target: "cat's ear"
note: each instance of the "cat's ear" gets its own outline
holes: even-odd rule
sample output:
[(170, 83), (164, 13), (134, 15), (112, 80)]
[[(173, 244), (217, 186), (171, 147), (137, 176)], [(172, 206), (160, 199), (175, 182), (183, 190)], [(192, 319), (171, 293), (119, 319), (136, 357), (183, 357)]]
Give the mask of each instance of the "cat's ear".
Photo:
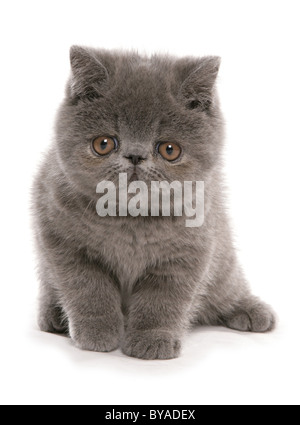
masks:
[(197, 60), (188, 60), (184, 63), (181, 63), (180, 70), (181, 84), (179, 93), (181, 99), (189, 109), (194, 109), (199, 108), (202, 110), (208, 110), (213, 102), (214, 98), (215, 85), (221, 62), (221, 58), (216, 56), (208, 56)]
[(70, 50), (70, 60), (72, 73), (70, 83), (70, 96), (75, 99), (86, 98), (90, 100), (101, 97), (102, 94), (108, 82), (108, 72), (107, 70), (96, 57), (92, 49), (89, 49), (78, 46), (72, 46)]

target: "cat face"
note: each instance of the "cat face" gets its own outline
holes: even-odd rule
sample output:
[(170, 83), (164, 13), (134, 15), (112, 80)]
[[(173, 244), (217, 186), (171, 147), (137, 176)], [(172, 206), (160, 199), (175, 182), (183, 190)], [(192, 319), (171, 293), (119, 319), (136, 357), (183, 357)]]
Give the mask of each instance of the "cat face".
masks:
[(59, 159), (70, 180), (86, 195), (95, 196), (95, 187), (100, 181), (109, 180), (118, 185), (119, 173), (128, 173), (128, 179), (145, 181), (148, 185), (152, 181), (186, 181), (205, 180), (219, 159), (222, 140), (222, 120), (215, 91), (215, 82), (220, 62), (219, 58), (209, 57), (198, 59), (188, 58), (180, 59), (164, 56), (143, 57), (133, 53), (121, 53), (74, 47), (70, 49), (72, 73), (66, 89), (66, 97), (59, 111), (57, 122), (57, 139)]

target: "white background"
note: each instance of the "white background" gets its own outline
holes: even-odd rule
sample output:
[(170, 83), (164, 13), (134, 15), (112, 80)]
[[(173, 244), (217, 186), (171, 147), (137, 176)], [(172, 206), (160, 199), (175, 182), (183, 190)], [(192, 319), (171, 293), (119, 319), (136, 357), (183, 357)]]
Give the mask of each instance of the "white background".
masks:
[[(15, 1), (1, 2), (0, 10), (1, 76), (0, 82), (1, 130), (1, 214), (0, 361), (0, 404), (252, 404), (299, 404), (299, 347), (300, 261), (299, 257), (300, 107), (299, 1), (286, 0), (216, 1), (171, 0), (131, 1), (75, 1)], [(167, 52), (178, 55), (219, 55), (223, 58), (219, 81), (219, 90), (227, 126), (227, 146), (225, 158), (230, 210), (240, 257), (254, 292), (273, 305), (279, 317), (279, 324), (275, 333), (264, 335), (244, 334), (220, 328), (197, 328), (187, 337), (182, 357), (176, 360), (147, 362), (126, 357), (119, 351), (108, 354), (81, 352), (66, 338), (40, 333), (36, 325), (36, 300), (38, 284), (35, 273), (29, 215), (29, 192), (32, 179), (42, 155), (51, 141), (55, 111), (62, 97), (69, 70), (68, 49), (73, 44), (110, 48), (134, 48), (141, 52)]]

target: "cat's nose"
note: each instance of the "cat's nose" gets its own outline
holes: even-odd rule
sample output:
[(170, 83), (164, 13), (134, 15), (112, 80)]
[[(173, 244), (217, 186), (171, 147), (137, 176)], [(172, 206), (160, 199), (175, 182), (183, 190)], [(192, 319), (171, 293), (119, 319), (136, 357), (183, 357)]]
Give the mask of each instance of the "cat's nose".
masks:
[(125, 157), (127, 158), (127, 159), (132, 162), (132, 164), (136, 166), (137, 165), (141, 162), (147, 158), (137, 155), (129, 155)]

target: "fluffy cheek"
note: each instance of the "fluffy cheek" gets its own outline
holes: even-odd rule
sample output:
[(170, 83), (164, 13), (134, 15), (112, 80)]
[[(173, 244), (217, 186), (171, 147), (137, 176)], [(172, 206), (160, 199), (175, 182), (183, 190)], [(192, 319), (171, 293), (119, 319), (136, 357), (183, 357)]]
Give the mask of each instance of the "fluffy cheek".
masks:
[(168, 171), (168, 175), (171, 181), (177, 180), (181, 182), (188, 181), (202, 180), (203, 176), (203, 174), (200, 166), (198, 162), (194, 159), (190, 159), (190, 160), (183, 163), (180, 163), (172, 165)]
[(92, 154), (90, 147), (88, 143), (86, 145), (80, 144), (75, 145), (73, 142), (72, 149), (67, 147), (66, 144), (59, 146), (59, 157), (62, 168), (72, 185), (81, 193), (90, 197), (96, 194), (96, 185), (105, 177), (105, 171), (101, 165), (100, 161)]

